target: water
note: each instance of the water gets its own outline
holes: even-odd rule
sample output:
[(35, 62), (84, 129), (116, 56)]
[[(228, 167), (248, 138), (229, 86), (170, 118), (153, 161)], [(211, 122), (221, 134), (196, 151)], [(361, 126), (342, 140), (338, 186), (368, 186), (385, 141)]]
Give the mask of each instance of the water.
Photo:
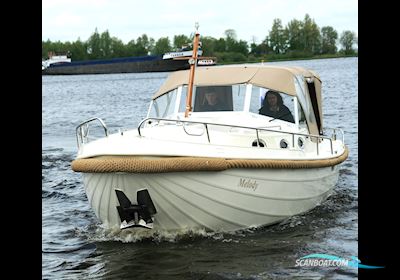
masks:
[(324, 204), (303, 215), (293, 217), (274, 226), (245, 230), (234, 233), (210, 233), (200, 230), (196, 231), (164, 232), (140, 230), (136, 232), (125, 231), (119, 232), (102, 229), (85, 196), (80, 173), (72, 172), (70, 165), (77, 151), (75, 133), (75, 127), (81, 122), (94, 116), (102, 118), (112, 132), (122, 129), (134, 128), (146, 114), (151, 97), (167, 77), (169, 73), (144, 73), (72, 76), (42, 76), (43, 118), (42, 144), (42, 273), (44, 279), (285, 279), (289, 278), (322, 279), (352, 279), (358, 277), (357, 269), (346, 267), (295, 267), (296, 259), (311, 253), (323, 253), (345, 257), (358, 256), (358, 137), (358, 58), (329, 59), (272, 63), (277, 64), (301, 66), (317, 71), (323, 82), (323, 109), (325, 126), (342, 128), (345, 132), (345, 139), (350, 151), (349, 157), (341, 166), (340, 177), (333, 194)]

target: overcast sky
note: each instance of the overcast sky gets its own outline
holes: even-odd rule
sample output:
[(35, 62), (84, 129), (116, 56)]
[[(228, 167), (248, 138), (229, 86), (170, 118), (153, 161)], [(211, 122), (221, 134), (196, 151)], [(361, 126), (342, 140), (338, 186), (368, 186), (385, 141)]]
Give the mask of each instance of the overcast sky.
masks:
[(109, 30), (110, 36), (119, 38), (125, 43), (144, 34), (157, 40), (161, 37), (169, 37), (171, 41), (174, 35), (183, 34), (189, 36), (195, 29), (195, 22), (199, 23), (199, 31), (201, 36), (210, 36), (218, 39), (224, 36), (224, 31), (228, 29), (235, 29), (238, 39), (250, 42), (255, 38), (258, 44), (268, 35), (274, 18), (280, 18), (284, 27), (292, 19), (303, 20), (306, 13), (313, 19), (319, 27), (332, 26), (340, 35), (342, 31), (349, 30), (358, 33), (358, 0), (203, 0), (197, 1), (183, 0), (42, 0), (42, 40), (61, 41), (75, 41), (79, 38), (83, 41), (87, 40), (97, 28), (99, 33)]

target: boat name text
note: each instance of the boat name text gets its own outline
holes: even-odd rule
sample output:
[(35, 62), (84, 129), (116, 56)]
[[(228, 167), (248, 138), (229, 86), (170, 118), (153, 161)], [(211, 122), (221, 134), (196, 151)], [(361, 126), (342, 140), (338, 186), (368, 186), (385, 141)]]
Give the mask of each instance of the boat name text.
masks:
[(238, 185), (238, 187), (249, 189), (252, 189), (254, 191), (257, 189), (258, 185), (257, 181), (256, 180), (246, 179), (240, 178)]

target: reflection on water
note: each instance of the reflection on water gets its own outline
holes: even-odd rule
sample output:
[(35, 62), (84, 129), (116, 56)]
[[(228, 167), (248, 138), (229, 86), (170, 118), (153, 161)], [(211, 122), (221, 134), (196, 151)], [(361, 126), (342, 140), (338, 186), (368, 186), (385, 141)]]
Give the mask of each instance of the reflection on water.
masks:
[(316, 71), (322, 79), (324, 124), (328, 127), (339, 127), (345, 131), (345, 139), (350, 151), (349, 159), (341, 165), (339, 181), (333, 193), (325, 203), (305, 214), (293, 217), (273, 226), (228, 233), (184, 230), (177, 232), (135, 230), (103, 229), (90, 207), (83, 189), (81, 174), (72, 172), (69, 165), (75, 157), (76, 149), (75, 128), (80, 122), (95, 116), (103, 119), (112, 133), (121, 128), (134, 128), (146, 114), (151, 97), (166, 78), (169, 73), (147, 73), (73, 76), (43, 76), (43, 108), (42, 203), (43, 233), (42, 237), (43, 279), (189, 279), (258, 279), (317, 278), (350, 279), (357, 277), (357, 270), (349, 267), (337, 268), (294, 267), (296, 259), (311, 253), (325, 253), (344, 257), (357, 256), (358, 208), (358, 158), (357, 133), (358, 58), (342, 58), (318, 60), (272, 63), (276, 64), (302, 66)]

